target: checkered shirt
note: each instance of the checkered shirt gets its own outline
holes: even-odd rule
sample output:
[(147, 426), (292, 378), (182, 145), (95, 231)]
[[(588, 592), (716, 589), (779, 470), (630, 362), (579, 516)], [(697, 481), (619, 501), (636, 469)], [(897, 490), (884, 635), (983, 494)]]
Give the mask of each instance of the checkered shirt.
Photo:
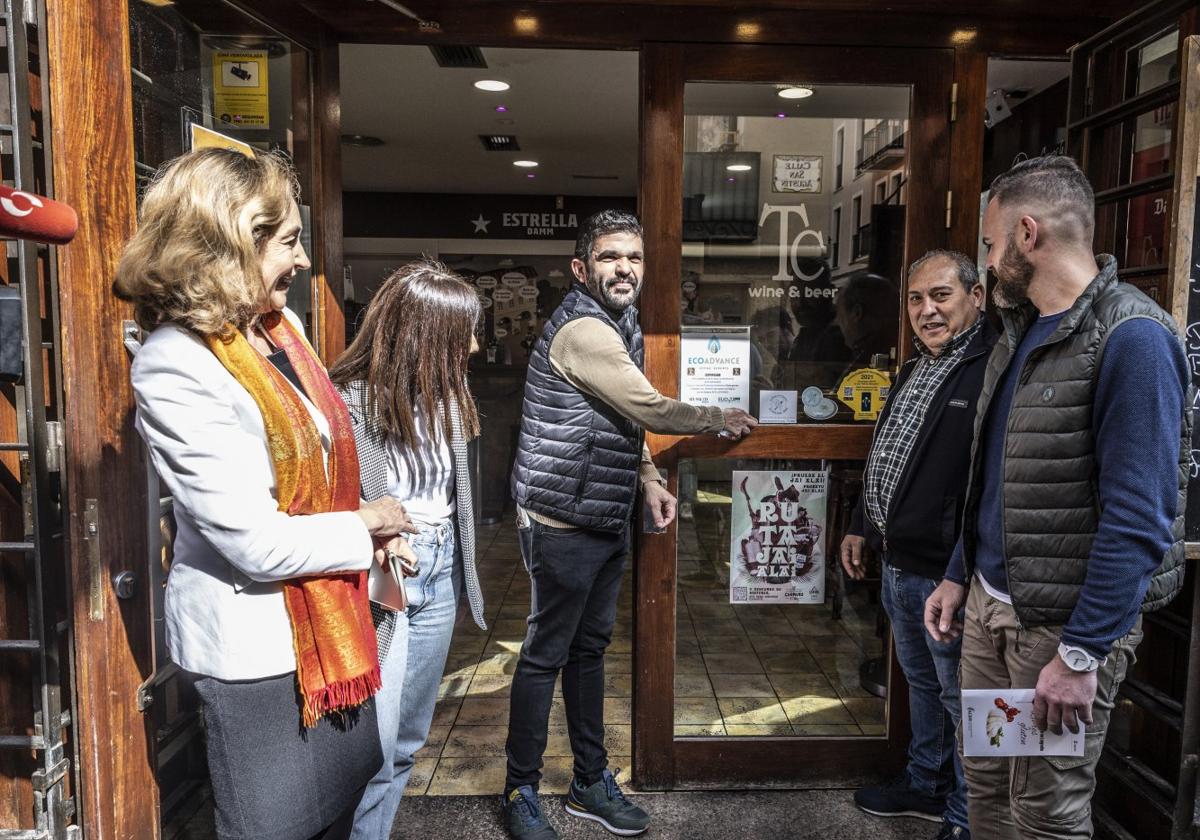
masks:
[(953, 338), (938, 356), (932, 355), (927, 347), (914, 336), (914, 343), (920, 355), (911, 374), (901, 389), (890, 395), (887, 416), (877, 429), (864, 475), (864, 510), (880, 534), (884, 536), (888, 512), (901, 477), (918, 439), (929, 406), (934, 396), (965, 355), (968, 346), (985, 321), (981, 315), (974, 325)]

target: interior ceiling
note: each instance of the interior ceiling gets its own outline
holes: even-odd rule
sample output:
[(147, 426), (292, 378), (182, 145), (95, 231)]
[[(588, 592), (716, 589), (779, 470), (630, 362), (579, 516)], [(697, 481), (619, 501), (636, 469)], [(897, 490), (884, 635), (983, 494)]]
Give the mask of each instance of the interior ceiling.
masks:
[[(488, 68), (440, 68), (427, 47), (415, 46), (342, 44), (341, 54), (342, 131), (347, 134), (366, 134), (384, 139), (382, 147), (362, 148), (343, 145), (343, 181), (345, 190), (458, 193), (634, 195), (637, 189), (638, 56), (636, 52), (484, 48)], [(486, 152), (479, 134), (515, 134), (521, 151)], [(510, 83), (510, 90), (492, 94), (474, 89), (474, 81), (495, 78)], [(517, 168), (513, 160), (533, 159), (541, 164), (533, 170)], [(615, 176), (614, 180), (580, 179), (575, 176)], [(496, 113), (496, 105), (505, 105), (507, 113)]]
[[(488, 68), (440, 68), (426, 46), (344, 44), (341, 48), (342, 132), (379, 137), (385, 144), (377, 147), (342, 146), (344, 189), (355, 191), (596, 195), (635, 195), (637, 190), (638, 56), (637, 52), (484, 48)], [(777, 113), (816, 118), (906, 118), (910, 90), (904, 86), (813, 85), (814, 95), (802, 100), (782, 100), (773, 85), (704, 83), (686, 86), (686, 113), (776, 117)], [(517, 152), (488, 152), (479, 140), (480, 134), (515, 134), (521, 149)], [(512, 85), (503, 93), (486, 93), (472, 87), (478, 79), (499, 79)], [(538, 160), (533, 179), (511, 162), (520, 159)], [(504, 105), (508, 112), (496, 113), (496, 105)]]

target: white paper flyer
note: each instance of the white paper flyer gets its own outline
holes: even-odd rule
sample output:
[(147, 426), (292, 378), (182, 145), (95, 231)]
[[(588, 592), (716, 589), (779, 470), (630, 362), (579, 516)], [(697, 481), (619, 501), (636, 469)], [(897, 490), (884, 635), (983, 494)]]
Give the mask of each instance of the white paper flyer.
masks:
[(1033, 720), (1034, 689), (998, 689), (963, 689), (962, 694), (963, 751), (965, 756), (980, 757), (1031, 756), (1082, 756), (1085, 749), (1085, 737), (1082, 725), (1077, 735), (1064, 728), (1062, 735), (1036, 729)]

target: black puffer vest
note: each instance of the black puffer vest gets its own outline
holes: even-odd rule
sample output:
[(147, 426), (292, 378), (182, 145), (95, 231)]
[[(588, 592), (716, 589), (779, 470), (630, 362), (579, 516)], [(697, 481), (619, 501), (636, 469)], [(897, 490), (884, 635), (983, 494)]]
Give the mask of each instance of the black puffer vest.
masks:
[[(1092, 420), (1096, 381), (1108, 335), (1118, 324), (1135, 317), (1154, 320), (1179, 338), (1173, 319), (1138, 289), (1117, 281), (1115, 258), (1103, 254), (1097, 258), (1102, 269), (1045, 342), (1031, 352), (1020, 375), (1005, 429), (1002, 499), (1005, 561), (1009, 591), (1019, 620), (1027, 627), (1065, 624), (1075, 607), (1086, 575), (1088, 560), (1101, 513), (1096, 482), (1097, 468)], [(979, 434), (995, 389), (1021, 339), (1038, 314), (1029, 304), (1001, 312), (1005, 330), (990, 357), (978, 406), (963, 534), (967, 576), (973, 575), (982, 456)], [(1142, 605), (1143, 613), (1163, 607), (1181, 590), (1185, 573), (1183, 534), (1186, 486), (1190, 462), (1191, 416), (1187, 410), (1180, 419), (1179, 498), (1171, 545), (1154, 575)]]
[(636, 366), (642, 369), (644, 357), (643, 341), (635, 306), (625, 310), (618, 321), (579, 284), (574, 284), (546, 325), (531, 354), (525, 389), (522, 422), (512, 477), (512, 493), (518, 504), (526, 509), (575, 526), (618, 533), (630, 520), (636, 495), (642, 444), (642, 429), (603, 402), (577, 389), (553, 371), (548, 354), (554, 337), (564, 324), (581, 317), (597, 318), (618, 332)]

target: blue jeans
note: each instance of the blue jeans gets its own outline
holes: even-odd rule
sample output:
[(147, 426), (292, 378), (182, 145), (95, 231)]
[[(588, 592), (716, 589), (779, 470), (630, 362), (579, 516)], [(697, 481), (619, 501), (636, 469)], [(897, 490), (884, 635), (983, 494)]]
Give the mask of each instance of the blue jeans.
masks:
[(966, 787), (954, 737), (961, 712), (959, 680), (961, 636), (950, 643), (937, 642), (926, 632), (923, 621), (925, 601), (939, 582), (894, 567), (884, 563), (882, 601), (891, 622), (896, 656), (909, 684), (909, 701), (912, 735), (908, 751), (907, 771), (911, 786), (925, 794), (946, 799), (945, 819), (956, 826), (967, 828)]
[(409, 606), (400, 617), (387, 655), (382, 664), (382, 688), (376, 695), (376, 709), (384, 764), (368, 784), (356, 812), (352, 840), (387, 840), (413, 765), (413, 756), (426, 742), (437, 699), (438, 689), (450, 646), (462, 579), (453, 523), (447, 521), (438, 526), (421, 526), (420, 533), (407, 537), (420, 562), (419, 575), (404, 582)]

